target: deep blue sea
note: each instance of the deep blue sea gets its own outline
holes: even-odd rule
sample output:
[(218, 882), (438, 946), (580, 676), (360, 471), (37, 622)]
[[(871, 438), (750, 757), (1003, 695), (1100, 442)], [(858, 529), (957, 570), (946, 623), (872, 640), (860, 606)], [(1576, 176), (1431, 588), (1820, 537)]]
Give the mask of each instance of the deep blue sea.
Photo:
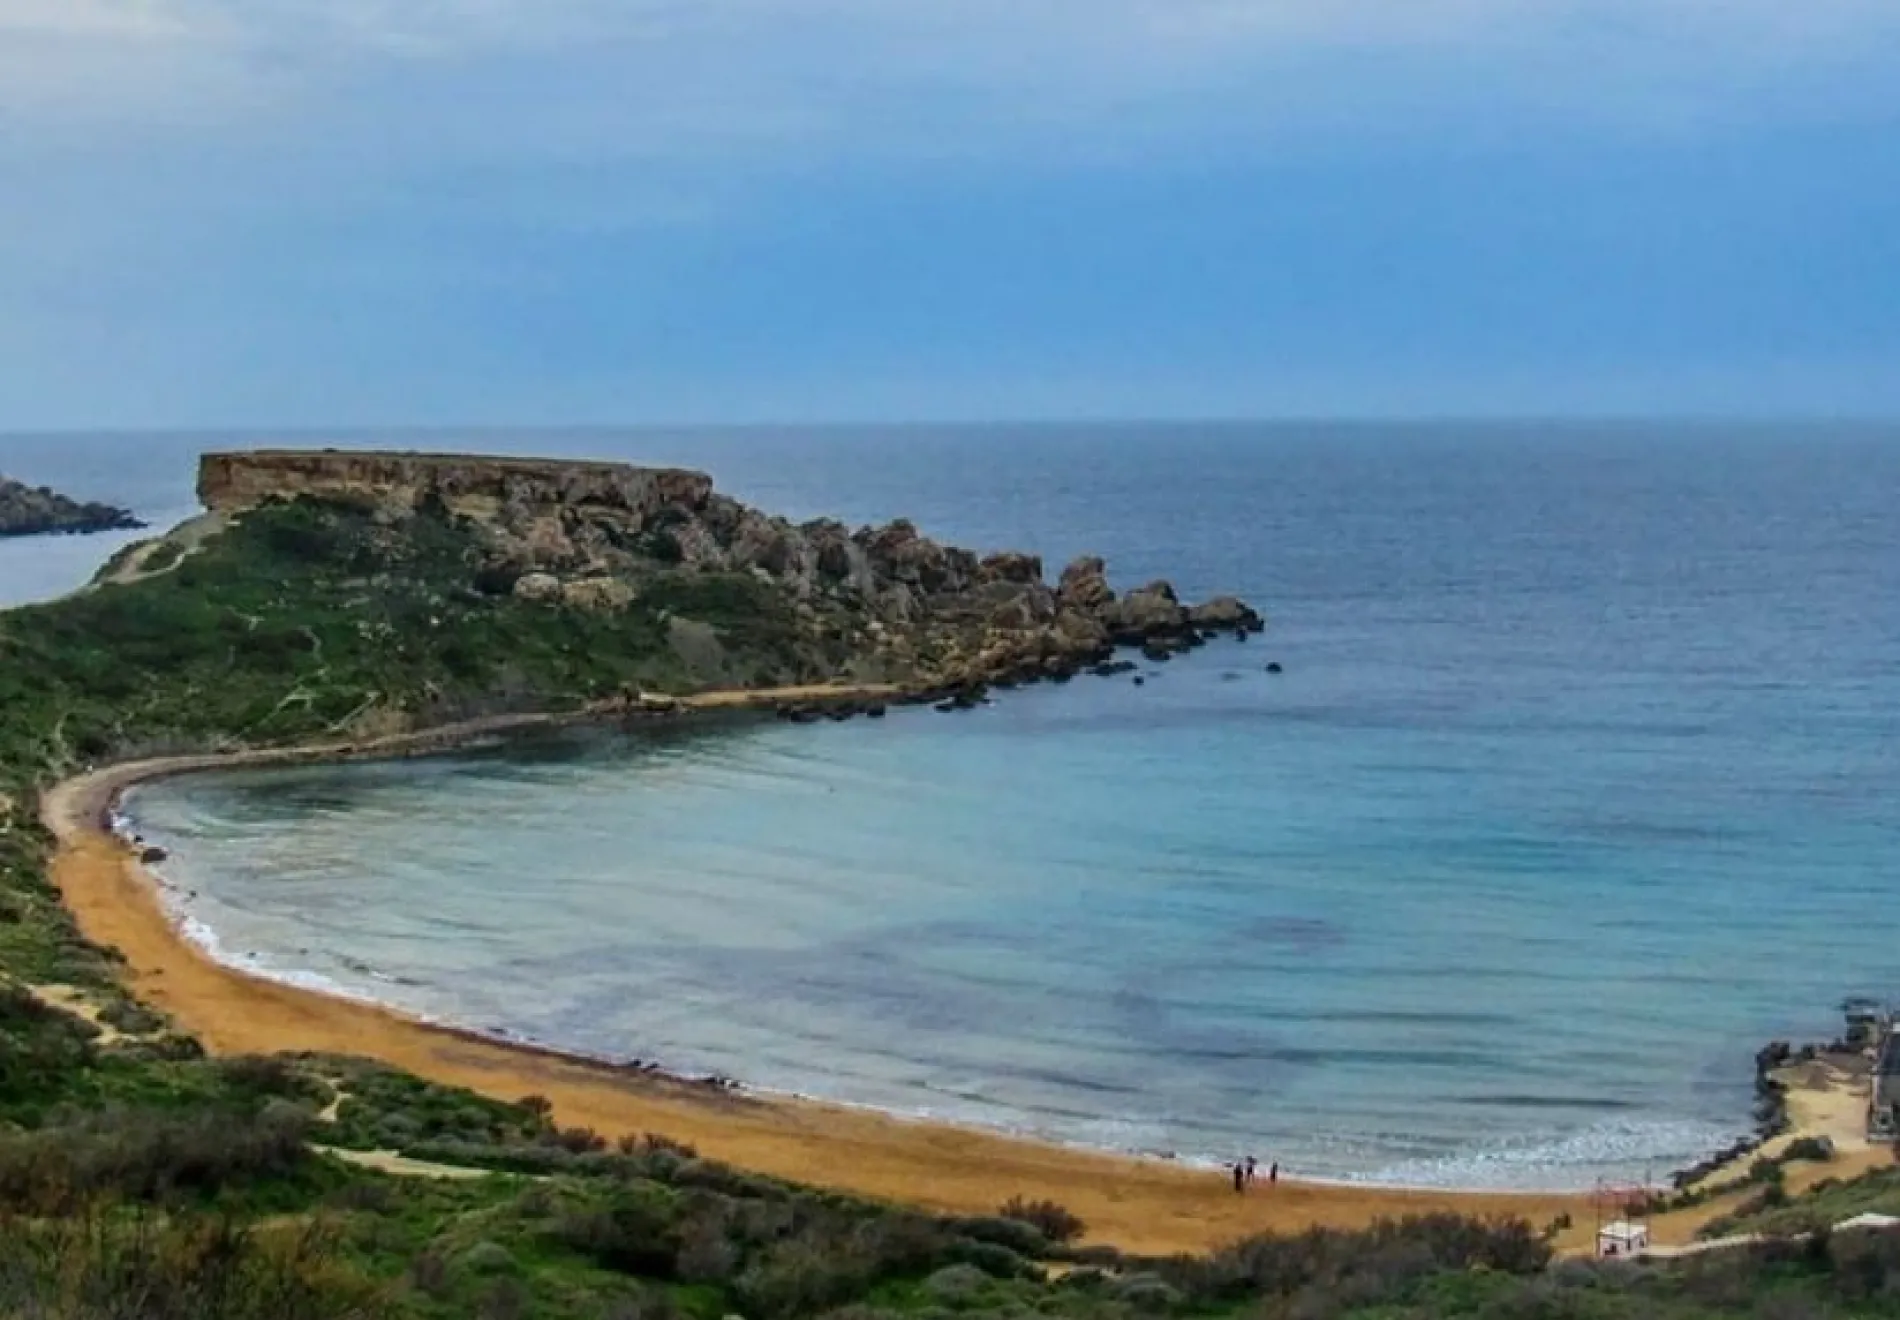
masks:
[[(1167, 574), (1189, 595), (1238, 591), (1268, 612), (1270, 632), (1168, 664), (1144, 687), (1103, 679), (1012, 694), (980, 712), (808, 727), (742, 722), (660, 734), (579, 736), (419, 763), (225, 775), (150, 787), (133, 800), (140, 827), (169, 847), (181, 914), (230, 958), (467, 1024), (778, 1088), (1107, 1146), (1216, 1158), (1252, 1153), (1308, 1175), (1451, 1185), (1585, 1186), (1600, 1175), (1660, 1176), (1748, 1126), (1752, 1051), (1769, 1036), (1831, 1033), (1843, 995), (1900, 993), (1900, 648), (1900, 427), (1494, 423), (625, 432), (397, 437), (397, 444), (691, 463), (767, 509), (864, 521), (909, 515), (932, 534), (978, 547), (1105, 553), (1118, 586)], [(196, 437), (0, 438), (0, 469), (175, 518), (188, 512)], [(0, 594), (15, 600), (76, 586), (110, 541), (0, 542)]]

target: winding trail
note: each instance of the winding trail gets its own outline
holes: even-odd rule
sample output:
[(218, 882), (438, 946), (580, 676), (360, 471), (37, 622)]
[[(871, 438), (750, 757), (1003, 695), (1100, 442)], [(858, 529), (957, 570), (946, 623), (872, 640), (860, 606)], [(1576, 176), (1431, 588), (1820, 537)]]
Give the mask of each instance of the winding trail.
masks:
[[(654, 1131), (693, 1144), (709, 1157), (768, 1175), (950, 1213), (988, 1214), (1013, 1195), (1060, 1201), (1089, 1224), (1089, 1238), (1143, 1253), (1203, 1252), (1254, 1232), (1323, 1225), (1360, 1226), (1377, 1218), (1435, 1211), (1522, 1215), (1539, 1228), (1566, 1213), (1574, 1221), (1565, 1243), (1587, 1236), (1590, 1215), (1583, 1195), (1401, 1190), (1288, 1181), (1238, 1197), (1222, 1174), (1161, 1160), (1120, 1157), (804, 1100), (765, 1098), (587, 1060), (419, 1021), (384, 1008), (268, 981), (216, 962), (179, 934), (163, 908), (154, 879), (106, 825), (112, 803), (128, 786), (162, 777), (229, 767), (408, 756), (445, 751), (488, 736), (579, 723), (604, 711), (500, 717), (399, 737), (301, 748), (150, 760), (97, 770), (59, 784), (42, 795), (41, 816), (58, 841), (51, 875), (86, 937), (123, 954), (128, 984), (140, 998), (169, 1014), (215, 1054), (309, 1051), (372, 1058), (429, 1079), (510, 1101), (534, 1093), (550, 1098), (559, 1122), (593, 1128), (607, 1136)], [(818, 687), (718, 693), (680, 700), (686, 710), (742, 709), (798, 701), (889, 698), (893, 689)]]

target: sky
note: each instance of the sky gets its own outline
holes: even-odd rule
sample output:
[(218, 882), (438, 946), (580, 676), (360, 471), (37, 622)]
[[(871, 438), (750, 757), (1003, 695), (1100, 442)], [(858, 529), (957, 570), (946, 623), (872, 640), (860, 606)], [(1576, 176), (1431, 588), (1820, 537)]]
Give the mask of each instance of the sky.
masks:
[(1413, 415), (1900, 415), (1900, 0), (698, 0), (0, 0), (0, 429)]

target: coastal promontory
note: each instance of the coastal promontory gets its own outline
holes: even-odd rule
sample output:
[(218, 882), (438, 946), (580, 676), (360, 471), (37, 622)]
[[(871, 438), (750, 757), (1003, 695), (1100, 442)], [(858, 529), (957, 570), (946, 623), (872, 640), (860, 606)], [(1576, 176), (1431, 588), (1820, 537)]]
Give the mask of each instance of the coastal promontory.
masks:
[(126, 510), (102, 503), (80, 502), (43, 487), (34, 487), (0, 475), (0, 537), (20, 536), (47, 533), (84, 533), (141, 528), (144, 524)]
[(636, 677), (671, 690), (776, 686), (841, 681), (930, 690), (1065, 677), (1105, 662), (1117, 646), (1142, 646), (1159, 655), (1263, 626), (1257, 611), (1232, 596), (1190, 606), (1164, 581), (1116, 594), (1101, 558), (1077, 557), (1051, 583), (1038, 556), (1012, 551), (984, 554), (932, 540), (906, 519), (854, 529), (832, 519), (790, 522), (718, 492), (710, 476), (688, 470), (581, 461), (338, 451), (263, 451), (206, 455), (200, 467), (199, 496), (213, 513), (245, 523), (261, 511), (316, 521), (355, 544), (350, 555), (395, 568), (424, 546), (440, 547), (420, 573), (441, 597), (432, 628), (455, 618), (518, 618), (542, 628), (562, 614), (581, 632), (632, 630), (617, 658), (642, 660)]

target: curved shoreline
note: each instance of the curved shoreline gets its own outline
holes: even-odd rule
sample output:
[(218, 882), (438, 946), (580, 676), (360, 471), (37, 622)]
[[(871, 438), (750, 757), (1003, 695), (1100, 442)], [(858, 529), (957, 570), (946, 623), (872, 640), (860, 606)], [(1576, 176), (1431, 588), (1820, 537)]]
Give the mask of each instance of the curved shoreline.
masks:
[[(163, 901), (161, 886), (109, 824), (122, 792), (139, 783), (210, 770), (410, 757), (451, 751), (492, 737), (579, 725), (634, 711), (605, 707), (555, 714), (500, 716), (373, 740), (144, 760), (96, 770), (57, 785), (42, 794), (42, 818), (58, 843), (51, 874), (85, 936), (124, 954), (130, 986), (217, 1053), (321, 1052), (373, 1058), (430, 1079), (510, 1100), (536, 1092), (553, 1100), (558, 1120), (608, 1134), (654, 1130), (692, 1143), (712, 1158), (769, 1175), (952, 1213), (987, 1214), (1013, 1195), (1064, 1202), (1090, 1225), (1090, 1237), (1142, 1253), (1202, 1252), (1254, 1231), (1362, 1225), (1380, 1217), (1434, 1211), (1522, 1215), (1539, 1227), (1567, 1213), (1580, 1229), (1590, 1221), (1589, 1198), (1583, 1193), (1444, 1190), (1285, 1180), (1275, 1189), (1237, 1198), (1221, 1174), (1159, 1158), (1120, 1155), (816, 1100), (738, 1090), (413, 1017), (365, 999), (327, 994), (219, 962), (185, 935)], [(714, 693), (678, 702), (687, 712), (768, 708), (788, 702), (902, 699), (892, 689), (827, 687)]]

